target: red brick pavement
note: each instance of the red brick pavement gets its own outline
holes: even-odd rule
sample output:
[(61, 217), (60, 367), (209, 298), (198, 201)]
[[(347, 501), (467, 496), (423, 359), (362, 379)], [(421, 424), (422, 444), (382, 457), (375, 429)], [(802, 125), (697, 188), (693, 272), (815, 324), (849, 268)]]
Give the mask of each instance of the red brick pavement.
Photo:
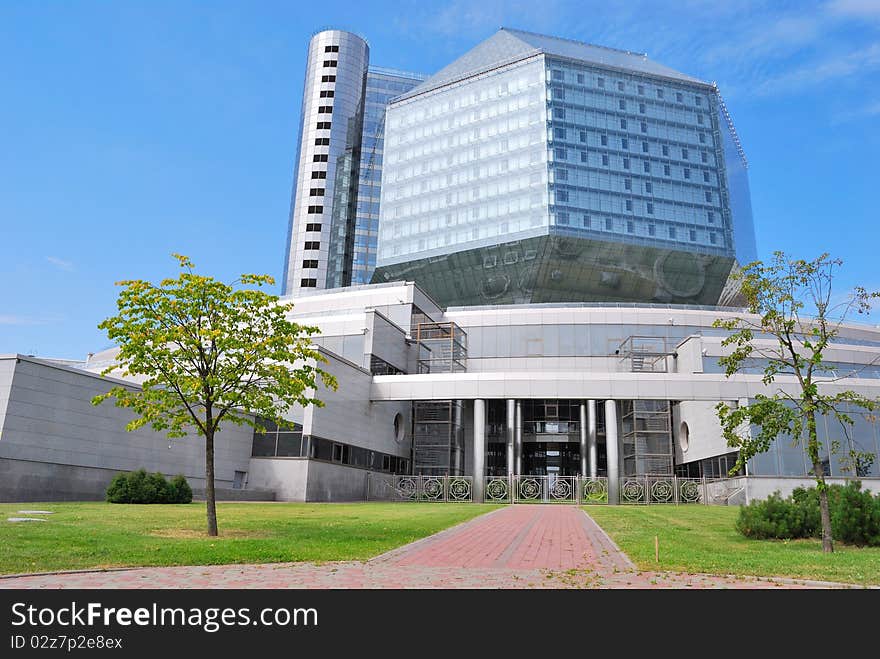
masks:
[(835, 584), (787, 580), (639, 571), (595, 522), (578, 507), (566, 505), (518, 505), (502, 508), (365, 562), (303, 563), (142, 568), (8, 577), (0, 579), (0, 588), (403, 588), (791, 588), (840, 586)]

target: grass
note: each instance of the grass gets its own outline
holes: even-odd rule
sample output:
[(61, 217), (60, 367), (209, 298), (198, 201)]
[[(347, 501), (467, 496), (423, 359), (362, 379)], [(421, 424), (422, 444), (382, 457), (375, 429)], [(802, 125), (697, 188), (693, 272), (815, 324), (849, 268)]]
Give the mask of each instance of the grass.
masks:
[[(734, 522), (739, 512), (739, 507), (657, 505), (643, 506), (588, 507), (587, 511), (641, 569), (702, 573), (790, 577), (870, 585), (880, 585), (880, 548), (858, 548), (835, 543), (835, 552), (829, 555), (823, 554), (819, 540), (802, 540), (784, 541), (747, 539), (735, 530)], [(660, 563), (655, 562), (654, 535), (659, 537)]]
[[(467, 520), (497, 507), (492, 505), (408, 503), (315, 504), (285, 503), (218, 503), (219, 538), (210, 538), (205, 533), (205, 503), (182, 505), (129, 505), (98, 503), (0, 503), (0, 574), (115, 567), (354, 560), (363, 560)], [(44, 523), (8, 523), (6, 518), (20, 516), (16, 511), (31, 509), (54, 511)]]

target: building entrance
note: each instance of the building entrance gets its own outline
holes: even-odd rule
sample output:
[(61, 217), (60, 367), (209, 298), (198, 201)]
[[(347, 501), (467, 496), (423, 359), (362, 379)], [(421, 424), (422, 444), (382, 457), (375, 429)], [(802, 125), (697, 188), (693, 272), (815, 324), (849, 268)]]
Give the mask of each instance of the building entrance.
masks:
[(574, 476), (579, 475), (580, 457), (579, 442), (524, 442), (522, 450), (522, 473), (526, 475), (541, 475)]

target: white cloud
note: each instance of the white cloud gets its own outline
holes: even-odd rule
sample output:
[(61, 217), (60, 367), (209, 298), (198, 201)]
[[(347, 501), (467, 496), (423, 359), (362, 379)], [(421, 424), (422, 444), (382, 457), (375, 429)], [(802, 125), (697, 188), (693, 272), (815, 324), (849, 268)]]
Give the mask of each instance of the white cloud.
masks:
[(880, 68), (880, 41), (858, 50), (821, 59), (811, 64), (792, 69), (770, 77), (755, 88), (755, 93), (759, 95), (771, 95), (796, 91), (828, 81), (836, 81), (848, 77), (860, 75)]
[(0, 325), (15, 326), (23, 326), (46, 325), (55, 321), (46, 317), (39, 317), (9, 314), (5, 315), (0, 315)]
[(53, 265), (58, 268), (65, 271), (74, 271), (74, 265), (72, 262), (53, 256), (47, 256), (46, 260)]
[(880, 99), (862, 107), (849, 111), (838, 113), (833, 119), (833, 124), (838, 124), (846, 122), (880, 116)]
[(831, 0), (825, 8), (831, 13), (842, 16), (850, 17), (880, 19), (880, 1), (876, 0)]

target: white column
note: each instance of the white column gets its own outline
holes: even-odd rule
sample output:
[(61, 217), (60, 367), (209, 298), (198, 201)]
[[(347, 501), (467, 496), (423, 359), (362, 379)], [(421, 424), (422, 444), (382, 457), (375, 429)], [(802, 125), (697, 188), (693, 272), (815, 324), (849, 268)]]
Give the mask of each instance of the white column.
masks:
[(516, 422), (516, 399), (508, 399), (506, 402), (506, 428), (507, 450), (507, 473), (509, 477), (515, 473), (515, 460)]
[(580, 464), (580, 468), (579, 472), (581, 477), (586, 477), (588, 473), (588, 450), (587, 427), (587, 411), (585, 403), (581, 403), (579, 407), (579, 414)]
[(596, 400), (587, 400), (587, 434), (588, 454), (589, 476), (595, 479), (598, 475), (597, 433), (596, 410)]
[(516, 427), (515, 432), (515, 474), (518, 475), (522, 474), (522, 447), (523, 425), (523, 421), (521, 401), (517, 399), (516, 403), (515, 414), (515, 423)]
[(608, 504), (619, 504), (619, 448), (617, 414), (617, 406), (615, 400), (605, 400), (605, 421), (608, 491)]
[(473, 501), (478, 502), (484, 502), (484, 488), (486, 472), (485, 465), (485, 458), (486, 448), (485, 435), (486, 417), (485, 400), (481, 399), (474, 399), (474, 440), (473, 444), (474, 450), (474, 456), (473, 463), (474, 467), (473, 480)]

